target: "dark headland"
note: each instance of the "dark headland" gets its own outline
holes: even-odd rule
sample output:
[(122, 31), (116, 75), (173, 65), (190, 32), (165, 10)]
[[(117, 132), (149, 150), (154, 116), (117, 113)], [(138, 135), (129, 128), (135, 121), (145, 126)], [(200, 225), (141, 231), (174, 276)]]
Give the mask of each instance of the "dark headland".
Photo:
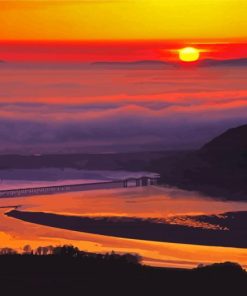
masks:
[(177, 186), (183, 189), (199, 191), (206, 194), (224, 199), (235, 200), (247, 200), (247, 124), (239, 127), (228, 130), (203, 146), (200, 150), (187, 152), (183, 155), (174, 157), (172, 160), (168, 161), (166, 157), (157, 161), (155, 160), (152, 165), (154, 169), (160, 173), (162, 177), (162, 182), (173, 186)]

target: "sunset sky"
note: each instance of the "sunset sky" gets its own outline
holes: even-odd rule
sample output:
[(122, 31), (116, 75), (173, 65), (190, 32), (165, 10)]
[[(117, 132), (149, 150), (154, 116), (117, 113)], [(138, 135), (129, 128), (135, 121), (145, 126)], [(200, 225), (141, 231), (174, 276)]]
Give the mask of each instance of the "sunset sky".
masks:
[(29, 1), (15, 0), (0, 1), (0, 17), (1, 25), (0, 48), (0, 59), (15, 60), (78, 60), (82, 61), (109, 60), (162, 59), (176, 59), (177, 55), (175, 50), (191, 44), (202, 50), (202, 58), (238, 58), (247, 56), (247, 24), (246, 20), (247, 2), (243, 0), (175, 0), (171, 1), (157, 0), (79, 0), (73, 1), (61, 0), (33, 0)]

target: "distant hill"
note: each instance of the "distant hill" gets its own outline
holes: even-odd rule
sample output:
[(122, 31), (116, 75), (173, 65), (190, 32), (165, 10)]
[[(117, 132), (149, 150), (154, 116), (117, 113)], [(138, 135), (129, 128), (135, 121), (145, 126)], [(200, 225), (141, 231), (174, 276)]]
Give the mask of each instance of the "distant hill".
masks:
[(164, 183), (186, 189), (198, 191), (211, 195), (234, 200), (247, 200), (247, 124), (227, 131), (214, 139), (205, 145), (198, 151), (192, 151), (178, 157), (170, 158), (168, 162), (165, 158), (153, 162), (153, 169), (162, 175), (162, 180)]
[(204, 146), (201, 150), (204, 153), (218, 154), (227, 153), (246, 153), (247, 151), (247, 125), (244, 125), (239, 127), (230, 129), (221, 135), (215, 138)]
[(96, 62), (91, 64), (91, 66), (101, 68), (115, 69), (117, 68), (136, 69), (162, 69), (166, 67), (173, 67), (174, 65), (174, 63), (167, 62), (163, 61), (155, 60), (140, 60), (142, 61), (120, 62)]
[(12, 68), (30, 68), (28, 69), (37, 68), (41, 69), (45, 68), (68, 69), (72, 68), (83, 69), (88, 69), (92, 68), (101, 69), (123, 69), (136, 70), (140, 69), (144, 70), (167, 69), (178, 68), (190, 65), (197, 67), (247, 67), (247, 58), (241, 58), (239, 59), (232, 59), (222, 60), (208, 59), (202, 60), (197, 63), (181, 63), (177, 61), (150, 60), (124, 61), (100, 61), (91, 63), (35, 63), (31, 62), (27, 63), (6, 63), (6, 61), (0, 59), (1, 64), (5, 63), (7, 67), (8, 66)]
[(239, 59), (235, 59), (219, 60), (210, 59), (201, 61), (200, 64), (200, 66), (204, 67), (208, 67), (212, 66), (231, 67), (238, 66), (236, 67), (243, 66), (247, 66), (247, 58), (243, 58)]
[[(181, 65), (177, 62), (172, 62), (156, 60), (140, 60), (142, 61), (120, 62), (114, 62), (108, 61), (110, 62), (95, 62), (90, 65), (97, 68), (114, 69), (163, 69), (180, 66)], [(203, 60), (196, 64), (197, 67), (232, 67), (247, 66), (247, 58), (242, 58), (240, 59), (217, 60), (211, 59)]]

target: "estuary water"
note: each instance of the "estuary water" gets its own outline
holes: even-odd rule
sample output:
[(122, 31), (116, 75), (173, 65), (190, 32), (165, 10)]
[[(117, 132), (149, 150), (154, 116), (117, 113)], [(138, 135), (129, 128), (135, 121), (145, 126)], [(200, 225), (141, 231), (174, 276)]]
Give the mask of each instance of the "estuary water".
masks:
[[(191, 192), (169, 187), (150, 186), (138, 188), (133, 187), (127, 188), (96, 190), (41, 196), (14, 198), (6, 198), (0, 199), (0, 247), (10, 247), (20, 250), (28, 244), (35, 248), (39, 246), (67, 244), (72, 244), (83, 250), (94, 252), (109, 252), (113, 251), (137, 253), (143, 257), (143, 263), (148, 265), (192, 268), (201, 263), (205, 264), (214, 262), (231, 261), (238, 262), (247, 268), (247, 248), (235, 248), (198, 245), (132, 239), (95, 234), (63, 229), (45, 225), (41, 225), (9, 217), (4, 214), (15, 208), (19, 211), (41, 213), (50, 213), (65, 216), (72, 216), (89, 217), (97, 219), (101, 217), (140, 219), (157, 219), (157, 221), (174, 221), (174, 217), (185, 217), (185, 219), (178, 219), (184, 224), (187, 216), (210, 215), (220, 215), (227, 212), (247, 211), (247, 203), (241, 202), (233, 202), (213, 199), (195, 192)], [(188, 227), (204, 227), (204, 225), (191, 225), (191, 218)]]

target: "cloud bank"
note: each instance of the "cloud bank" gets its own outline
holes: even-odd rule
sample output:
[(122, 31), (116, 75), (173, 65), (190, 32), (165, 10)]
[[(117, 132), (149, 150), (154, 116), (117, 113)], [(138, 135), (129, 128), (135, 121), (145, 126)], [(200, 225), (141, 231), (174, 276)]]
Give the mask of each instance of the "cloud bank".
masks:
[(145, 150), (184, 149), (197, 148), (226, 129), (246, 122), (247, 108), (246, 69), (199, 69), (195, 70), (183, 69), (141, 71), (92, 69), (52, 69), (43, 70), (37, 69), (9, 69), (5, 68), (0, 70), (0, 135), (1, 153), (8, 153), (19, 152), (23, 153), (74, 152), (112, 152)]

